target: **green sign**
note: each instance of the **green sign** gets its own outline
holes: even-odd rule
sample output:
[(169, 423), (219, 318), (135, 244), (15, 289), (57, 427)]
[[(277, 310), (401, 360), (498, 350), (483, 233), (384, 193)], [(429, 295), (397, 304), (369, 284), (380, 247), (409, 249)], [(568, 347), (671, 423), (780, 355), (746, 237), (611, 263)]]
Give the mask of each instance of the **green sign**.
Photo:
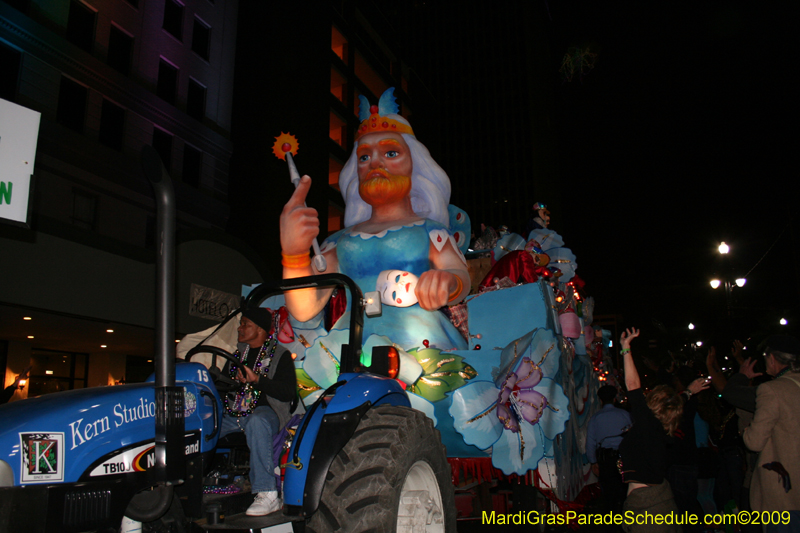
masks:
[(31, 186), (40, 120), (40, 113), (4, 100), (0, 99), (0, 221), (20, 225), (27, 226), (30, 208)]

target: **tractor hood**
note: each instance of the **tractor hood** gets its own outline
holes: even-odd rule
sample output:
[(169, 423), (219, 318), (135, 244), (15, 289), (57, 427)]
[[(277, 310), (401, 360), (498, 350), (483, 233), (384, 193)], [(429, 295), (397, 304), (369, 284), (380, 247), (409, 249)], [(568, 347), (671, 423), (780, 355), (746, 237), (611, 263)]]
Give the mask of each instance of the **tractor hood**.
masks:
[[(98, 476), (131, 473), (148, 469), (149, 446), (154, 442), (156, 408), (154, 382), (91, 388), (55, 393), (0, 406), (0, 459), (8, 464), (14, 472), (15, 485), (38, 483), (71, 482)], [(208, 386), (179, 380), (175, 385), (184, 387), (187, 454), (211, 449), (216, 441), (208, 442), (200, 437), (201, 432), (212, 435), (220, 413), (215, 414), (217, 393), (209, 381)], [(109, 469), (108, 462), (115, 465)]]

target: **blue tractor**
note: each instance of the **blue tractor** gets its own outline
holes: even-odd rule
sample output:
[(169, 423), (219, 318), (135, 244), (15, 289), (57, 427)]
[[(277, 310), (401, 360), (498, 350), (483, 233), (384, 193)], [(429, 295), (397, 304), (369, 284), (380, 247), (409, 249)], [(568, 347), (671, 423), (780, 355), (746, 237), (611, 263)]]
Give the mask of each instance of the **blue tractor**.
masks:
[(391, 346), (374, 350), (369, 368), (361, 365), (361, 336), (365, 299), (353, 281), (339, 274), (301, 278), (258, 287), (248, 296), (245, 305), (258, 303), (283, 291), (336, 284), (349, 288), (352, 309), (349, 344), (342, 348), (339, 379), (306, 412), (291, 444), (283, 489), (284, 511), (261, 517), (248, 517), (242, 512), (250, 500), (239, 506), (227, 502), (241, 500), (243, 495), (203, 494), (203, 478), (224, 450), (218, 444), (223, 402), (208, 368), (190, 360), (193, 353), (208, 352), (235, 361), (232, 355), (218, 348), (199, 345), (178, 365), (174, 358), (174, 250), (175, 210), (171, 181), (154, 150), (146, 146), (142, 153), (143, 171), (154, 187), (158, 209), (157, 314), (155, 371), (147, 382), (60, 392), (0, 406), (0, 532), (116, 532), (122, 529), (162, 532), (217, 530), (252, 532), (291, 522), (296, 532), (359, 531), (455, 532), (454, 493), (444, 446), (429, 417), (411, 408), (405, 390), (394, 380), (400, 360)]

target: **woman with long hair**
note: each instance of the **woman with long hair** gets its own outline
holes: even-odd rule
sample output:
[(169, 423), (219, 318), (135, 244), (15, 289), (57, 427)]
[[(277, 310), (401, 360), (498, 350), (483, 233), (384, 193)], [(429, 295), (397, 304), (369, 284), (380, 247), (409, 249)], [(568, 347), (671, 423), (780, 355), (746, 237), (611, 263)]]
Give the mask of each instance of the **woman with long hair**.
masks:
[[(645, 395), (638, 372), (632, 357), (630, 346), (632, 340), (641, 334), (637, 328), (629, 328), (621, 336), (621, 349), (626, 384), (633, 423), (619, 447), (620, 457), (619, 467), (624, 482), (628, 483), (627, 497), (623, 509), (626, 518), (632, 518), (633, 524), (624, 523), (623, 528), (630, 532), (680, 532), (683, 519), (679, 514), (669, 483), (665, 480), (667, 446), (679, 425), (683, 410), (684, 398), (668, 385), (658, 385)], [(688, 392), (695, 394), (707, 388), (709, 383), (700, 377), (689, 385)], [(657, 525), (653, 517), (660, 515), (665, 518), (671, 513), (674, 520), (663, 520)]]

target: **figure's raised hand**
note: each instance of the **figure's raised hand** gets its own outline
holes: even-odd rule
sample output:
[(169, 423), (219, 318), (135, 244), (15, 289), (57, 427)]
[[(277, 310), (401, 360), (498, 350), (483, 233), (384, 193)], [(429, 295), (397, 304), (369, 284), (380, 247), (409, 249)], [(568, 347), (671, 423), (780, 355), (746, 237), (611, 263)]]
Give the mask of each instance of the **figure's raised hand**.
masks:
[(319, 233), (319, 218), (316, 210), (305, 206), (306, 198), (311, 185), (311, 179), (307, 176), (303, 176), (291, 197), (284, 207), (280, 217), (280, 236), (282, 253), (286, 255), (296, 255), (308, 252), (312, 245), (313, 240)]
[(640, 335), (640, 330), (633, 328), (628, 328), (621, 334), (620, 341), (622, 349), (630, 349), (630, 344), (632, 340)]
[(458, 285), (457, 276), (449, 271), (443, 270), (430, 270), (423, 273), (420, 277), (415, 292), (421, 308), (431, 311), (436, 310), (446, 305), (449, 301), (451, 293), (457, 289)]

